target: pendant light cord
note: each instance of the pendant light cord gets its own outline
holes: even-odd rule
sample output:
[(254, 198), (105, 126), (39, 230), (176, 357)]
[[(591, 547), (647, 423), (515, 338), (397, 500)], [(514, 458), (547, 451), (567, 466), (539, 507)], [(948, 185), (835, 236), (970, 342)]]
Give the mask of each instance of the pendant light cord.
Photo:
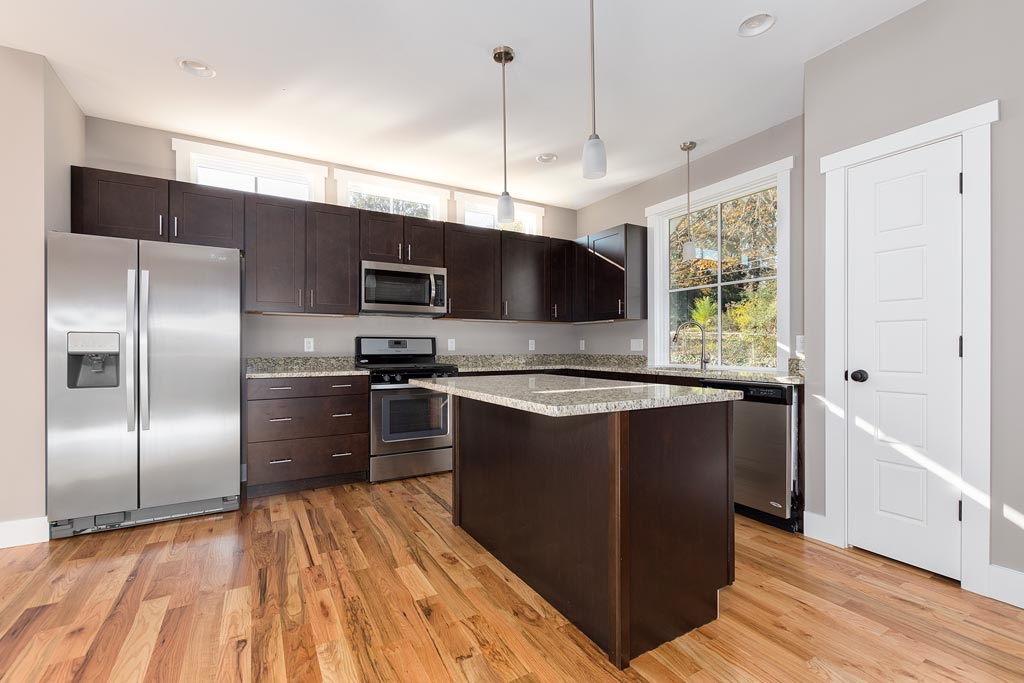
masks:
[(690, 175), (691, 171), (690, 162), (690, 150), (686, 150), (687, 160), (687, 234), (692, 242), (692, 221), (691, 198), (691, 194)]
[(594, 7), (594, 0), (590, 0), (590, 66), (592, 125), (592, 134), (596, 135), (596, 103), (595, 48), (595, 30)]
[(506, 63), (502, 61), (502, 117), (503, 139), (503, 189), (507, 194), (507, 120), (506, 97)]

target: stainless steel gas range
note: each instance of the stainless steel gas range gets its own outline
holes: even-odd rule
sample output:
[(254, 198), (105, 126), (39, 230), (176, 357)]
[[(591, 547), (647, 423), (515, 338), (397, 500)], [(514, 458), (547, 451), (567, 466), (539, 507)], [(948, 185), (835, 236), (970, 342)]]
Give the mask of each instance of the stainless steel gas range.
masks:
[(458, 374), (455, 366), (436, 362), (436, 339), (432, 337), (356, 337), (356, 366), (370, 370), (370, 482), (376, 482), (448, 471), (452, 469), (452, 414), (450, 397), (445, 394), (412, 386), (407, 380), (419, 377), (446, 377)]

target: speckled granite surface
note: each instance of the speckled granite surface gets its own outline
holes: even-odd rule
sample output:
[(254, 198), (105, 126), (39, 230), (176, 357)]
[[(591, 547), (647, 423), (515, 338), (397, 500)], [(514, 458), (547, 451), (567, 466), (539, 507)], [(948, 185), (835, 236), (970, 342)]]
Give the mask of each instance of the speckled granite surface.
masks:
[(562, 417), (742, 400), (742, 392), (599, 379), (579, 378), (542, 374), (479, 376), (411, 380), (412, 384), (457, 396), (552, 417)]
[[(452, 355), (438, 355), (439, 362), (455, 364), (461, 372), (494, 372), (531, 371), (542, 372), (562, 369), (624, 372), (648, 375), (741, 380), (797, 385), (803, 384), (802, 375), (765, 372), (747, 372), (720, 370), (701, 371), (697, 369), (670, 367), (648, 367), (645, 355), (560, 354), (484, 355)], [(246, 377), (252, 379), (367, 374), (366, 370), (356, 369), (353, 356), (334, 357), (248, 358)]]

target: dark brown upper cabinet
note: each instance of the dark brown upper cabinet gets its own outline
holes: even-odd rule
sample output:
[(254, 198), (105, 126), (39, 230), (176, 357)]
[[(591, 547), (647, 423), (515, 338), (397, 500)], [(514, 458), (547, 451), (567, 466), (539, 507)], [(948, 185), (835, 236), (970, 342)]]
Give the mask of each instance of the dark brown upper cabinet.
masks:
[(404, 247), (403, 262), (408, 264), (432, 267), (444, 267), (444, 222), (414, 217), (404, 217)]
[[(554, 322), (574, 322), (578, 320), (586, 320), (586, 299), (587, 289), (583, 265), (586, 248), (572, 241), (552, 238), (549, 251), (549, 268), (550, 320)], [(581, 277), (582, 270), (582, 284), (578, 281)]]
[(501, 264), (502, 320), (550, 321), (549, 298), (548, 255), (550, 238), (507, 231), (501, 231)]
[(174, 181), (169, 181), (169, 241), (208, 246), (242, 249), (244, 244), (245, 192)]
[(360, 214), (360, 224), (361, 258), (364, 260), (394, 263), (402, 263), (404, 256), (404, 217), (399, 215), (362, 210)]
[(636, 225), (624, 224), (587, 236), (588, 252), (587, 262), (589, 285), (588, 320), (646, 319), (646, 228)]
[(247, 194), (245, 198), (245, 242), (247, 247), (245, 262), (245, 306), (247, 311), (262, 312), (304, 312), (306, 303), (306, 219), (307, 202), (264, 195)]
[(72, 232), (123, 238), (163, 241), (168, 239), (168, 180), (124, 173), (71, 166), (71, 202)]
[(359, 313), (360, 257), (360, 211), (352, 208), (308, 202), (306, 210), (306, 287), (305, 307), (307, 311), (315, 313), (354, 315)]
[(474, 227), (452, 223), (445, 223), (444, 230), (445, 265), (448, 275), (448, 317), (471, 319), (501, 319), (501, 232), (495, 229)]

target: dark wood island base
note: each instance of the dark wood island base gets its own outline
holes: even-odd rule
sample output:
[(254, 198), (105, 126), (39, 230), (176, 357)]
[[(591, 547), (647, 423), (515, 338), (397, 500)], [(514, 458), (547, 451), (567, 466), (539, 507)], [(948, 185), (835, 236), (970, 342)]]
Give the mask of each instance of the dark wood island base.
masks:
[(475, 400), (453, 397), (456, 440), (453, 485), (453, 520), (549, 602), (607, 653), (612, 663), (621, 669), (633, 658), (718, 617), (718, 590), (732, 582), (734, 567), (731, 432), (732, 402), (721, 402), (555, 418)]

